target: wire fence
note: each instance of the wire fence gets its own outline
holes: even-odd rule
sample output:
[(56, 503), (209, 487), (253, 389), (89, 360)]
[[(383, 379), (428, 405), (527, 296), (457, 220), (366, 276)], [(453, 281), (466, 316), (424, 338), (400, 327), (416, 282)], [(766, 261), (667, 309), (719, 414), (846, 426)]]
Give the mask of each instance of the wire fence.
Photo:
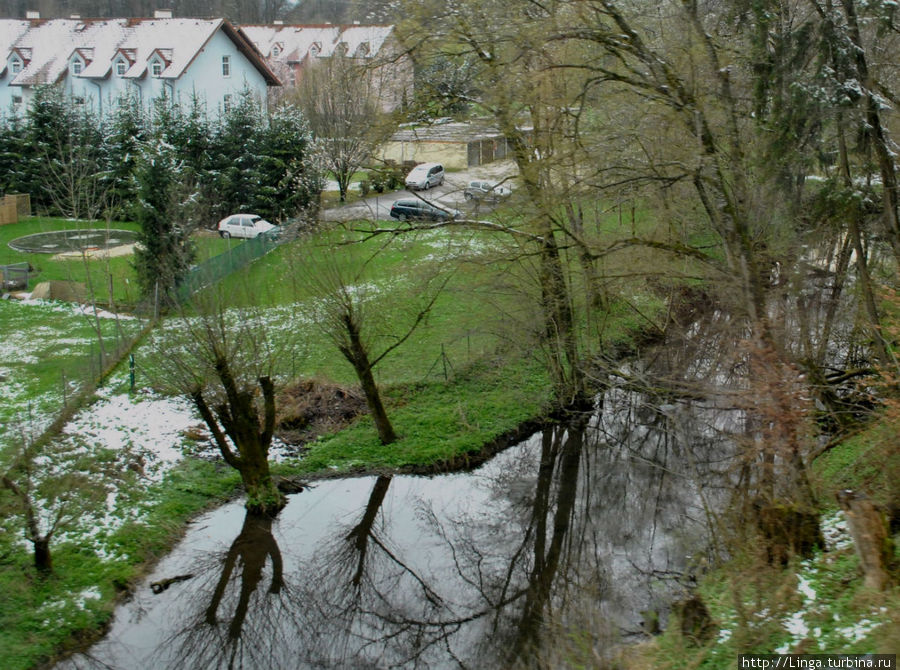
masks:
[(205, 287), (210, 286), (268, 253), (285, 241), (285, 236), (278, 234), (262, 234), (233, 247), (225, 252), (200, 263), (193, 268), (176, 289), (175, 294), (178, 301), (183, 302), (196, 292)]

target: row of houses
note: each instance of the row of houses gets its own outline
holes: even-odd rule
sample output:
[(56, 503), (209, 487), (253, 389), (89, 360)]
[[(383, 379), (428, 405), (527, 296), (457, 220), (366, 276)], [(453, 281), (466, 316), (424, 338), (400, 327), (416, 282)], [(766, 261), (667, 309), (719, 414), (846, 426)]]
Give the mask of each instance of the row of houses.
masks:
[(205, 101), (208, 113), (215, 115), (226, 110), (246, 87), (264, 103), (278, 96), (278, 92), (298, 85), (305, 70), (331, 57), (349, 58), (373, 64), (369, 75), (383, 110), (393, 110), (412, 93), (413, 67), (396, 42), (393, 26), (277, 25), (234, 26), (225, 19), (173, 18), (170, 13), (160, 12), (152, 19), (42, 19), (34, 15), (22, 20), (0, 18), (0, 115), (22, 115), (36, 87), (43, 85), (60, 85), (73, 103), (87, 105), (101, 113), (123, 95), (131, 95), (148, 107), (154, 99), (164, 96), (182, 105), (195, 98)]

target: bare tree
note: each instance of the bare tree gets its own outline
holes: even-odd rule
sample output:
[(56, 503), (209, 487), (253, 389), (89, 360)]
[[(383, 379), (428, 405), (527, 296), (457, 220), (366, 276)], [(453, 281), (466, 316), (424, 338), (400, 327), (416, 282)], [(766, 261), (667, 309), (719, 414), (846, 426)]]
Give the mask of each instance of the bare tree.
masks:
[(341, 201), (345, 201), (351, 178), (354, 173), (368, 164), (376, 147), (385, 137), (390, 125), (378, 110), (378, 84), (375, 70), (370, 70), (365, 64), (346, 56), (334, 56), (306, 69), (295, 94), (296, 102), (308, 120), (317, 142), (317, 149), (322, 165), (332, 173), (339, 187)]
[(341, 246), (340, 258), (330, 246), (311, 245), (297, 245), (296, 271), (300, 280), (313, 288), (317, 294), (316, 323), (351, 365), (359, 381), (382, 445), (396, 441), (397, 435), (385, 409), (374, 374), (374, 368), (390, 354), (403, 345), (425, 320), (452, 275), (410, 277), (419, 299), (411, 310), (401, 311), (394, 307), (389, 296), (382, 294), (368, 276), (368, 257), (354, 244)]
[(246, 508), (258, 514), (274, 514), (284, 505), (285, 500), (271, 476), (268, 455), (274, 433), (276, 417), (275, 363), (284, 352), (272, 338), (263, 311), (252, 307), (229, 309), (221, 293), (211, 289), (192, 300), (190, 313), (185, 310), (163, 323), (155, 355), (155, 366), (158, 384), (190, 398), (212, 434), (213, 441), (226, 462), (240, 473), (247, 495)]
[(51, 542), (57, 534), (73, 527), (105, 497), (106, 491), (98, 463), (80, 451), (66, 449), (59, 445), (42, 445), (27, 437), (23, 431), (18, 449), (13, 451), (11, 460), (4, 464), (0, 476), (0, 484), (11, 496), (9, 504), (3, 506), (22, 519), (25, 538), (33, 546), (34, 566), (42, 576), (49, 575), (53, 570)]

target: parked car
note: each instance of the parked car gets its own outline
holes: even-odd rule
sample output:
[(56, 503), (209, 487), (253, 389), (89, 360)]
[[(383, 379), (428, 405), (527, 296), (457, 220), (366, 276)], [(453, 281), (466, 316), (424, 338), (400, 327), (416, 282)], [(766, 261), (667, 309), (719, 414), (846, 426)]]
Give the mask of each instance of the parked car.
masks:
[(404, 199), (395, 201), (392, 206), (390, 212), (390, 217), (403, 221), (408, 220), (422, 220), (441, 221), (461, 218), (461, 213), (457, 210), (444, 210), (431, 205), (421, 200), (415, 199)]
[(436, 163), (423, 163), (414, 167), (408, 174), (405, 179), (405, 184), (408, 189), (415, 190), (424, 190), (443, 183), (444, 177), (444, 169), (442, 164)]
[(234, 214), (223, 219), (217, 224), (217, 229), (221, 237), (226, 238), (254, 238), (261, 234), (276, 230), (276, 226), (262, 218), (261, 216), (253, 214)]
[(475, 180), (469, 182), (464, 190), (464, 196), (467, 201), (476, 200), (483, 200), (496, 202), (509, 196), (512, 192), (509, 188), (499, 184), (494, 185), (489, 182)]

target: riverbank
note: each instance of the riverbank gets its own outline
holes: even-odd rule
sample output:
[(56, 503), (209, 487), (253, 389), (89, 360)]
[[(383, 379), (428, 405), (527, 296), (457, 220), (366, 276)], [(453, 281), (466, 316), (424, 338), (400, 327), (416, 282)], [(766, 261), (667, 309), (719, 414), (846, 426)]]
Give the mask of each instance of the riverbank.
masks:
[(724, 563), (702, 569), (695, 589), (709, 611), (709, 626), (700, 640), (683, 635), (680, 618), (672, 616), (664, 633), (624, 650), (620, 663), (625, 670), (709, 668), (734, 668), (739, 654), (897, 654), (900, 648), (900, 572), (894, 555), (894, 583), (882, 592), (865, 587), (860, 561), (848, 529), (845, 517), (836, 504), (835, 492), (846, 489), (863, 492), (894, 517), (891, 525), (895, 548), (900, 540), (896, 518), (897, 485), (900, 480), (900, 449), (897, 445), (900, 422), (894, 403), (890, 403), (864, 430), (832, 447), (814, 462), (810, 472), (826, 547), (807, 558), (793, 557), (785, 568), (769, 564), (757, 545), (730, 545), (731, 558)]

